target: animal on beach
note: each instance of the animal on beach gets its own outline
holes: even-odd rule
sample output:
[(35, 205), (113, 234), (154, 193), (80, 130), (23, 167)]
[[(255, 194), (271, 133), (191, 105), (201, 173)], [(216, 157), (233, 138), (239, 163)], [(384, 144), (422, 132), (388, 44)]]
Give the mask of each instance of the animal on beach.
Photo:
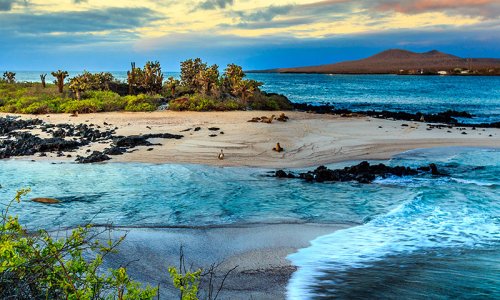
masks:
[(224, 158), (224, 154), (222, 148), (221, 151), (218, 156), (219, 161), (220, 160), (223, 160)]
[(279, 153), (279, 152), (283, 152), (284, 150), (284, 148), (282, 148), (279, 142), (275, 145), (277, 146), (273, 148), (273, 151), (275, 151)]

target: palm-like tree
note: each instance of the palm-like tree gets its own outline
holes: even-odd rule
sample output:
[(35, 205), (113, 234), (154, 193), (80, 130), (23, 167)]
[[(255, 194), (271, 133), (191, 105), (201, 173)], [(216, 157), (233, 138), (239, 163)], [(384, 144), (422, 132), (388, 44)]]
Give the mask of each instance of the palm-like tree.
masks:
[(56, 78), (55, 83), (57, 84), (59, 93), (63, 93), (64, 83), (65, 78), (68, 77), (68, 73), (67, 71), (63, 71), (59, 70), (55, 72), (51, 72), (52, 76)]
[(12, 72), (4, 72), (3, 75), (3, 79), (7, 82), (13, 84), (11, 83), (15, 83), (15, 79), (16, 73)]
[(174, 79), (176, 78), (172, 77), (173, 76), (169, 77), (166, 83), (166, 86), (171, 92), (172, 97), (175, 97), (176, 88), (179, 86), (180, 82), (181, 81)]

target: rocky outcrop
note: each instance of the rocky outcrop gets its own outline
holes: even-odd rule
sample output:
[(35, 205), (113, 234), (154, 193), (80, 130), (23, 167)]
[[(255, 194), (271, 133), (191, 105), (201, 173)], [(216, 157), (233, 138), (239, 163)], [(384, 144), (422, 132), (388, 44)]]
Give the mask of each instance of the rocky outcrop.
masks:
[(76, 162), (85, 164), (90, 163), (96, 163), (106, 161), (111, 159), (110, 157), (103, 153), (98, 151), (94, 151), (92, 154), (87, 157), (78, 156), (76, 160)]
[(294, 103), (294, 110), (320, 114), (332, 114), (344, 116), (369, 116), (375, 118), (394, 120), (421, 122), (442, 123), (447, 125), (468, 127), (489, 128), (500, 128), (500, 122), (475, 124), (459, 122), (457, 118), (470, 119), (474, 117), (473, 115), (467, 112), (463, 111), (450, 110), (434, 114), (425, 114), (420, 112), (412, 113), (397, 111), (396, 112), (390, 111), (376, 111), (372, 110), (366, 111), (354, 111), (347, 109), (337, 109), (333, 106), (328, 104), (324, 105), (315, 105), (300, 103)]
[[(48, 124), (38, 119), (26, 120), (10, 117), (5, 118), (0, 118), (0, 159), (8, 158), (18, 156), (28, 156), (40, 153), (40, 156), (46, 156), (46, 152), (52, 152), (56, 153), (58, 157), (66, 156), (71, 158), (71, 155), (62, 153), (77, 150), (92, 143), (111, 143), (110, 147), (101, 152), (96, 151), (87, 157), (83, 157), (79, 156), (76, 161), (80, 163), (99, 162), (111, 159), (108, 155), (121, 155), (127, 152), (127, 150), (139, 146), (146, 146), (161, 145), (151, 143), (148, 139), (181, 139), (183, 135), (178, 135), (166, 133), (128, 136), (114, 136), (116, 128), (105, 130), (100, 130), (101, 127), (93, 124), (80, 124), (76, 125), (68, 124)], [(29, 132), (21, 130), (33, 130), (36, 129), (52, 136), (48, 138), (42, 138)], [(104, 123), (105, 126), (111, 126), (110, 124)]]
[(297, 178), (305, 180), (309, 182), (339, 182), (356, 181), (360, 183), (371, 183), (378, 177), (397, 176), (401, 177), (406, 176), (416, 175), (422, 172), (428, 172), (434, 175), (441, 175), (435, 164), (432, 164), (427, 167), (423, 167), (418, 169), (413, 169), (409, 167), (399, 166), (393, 167), (381, 164), (372, 165), (366, 161), (364, 161), (359, 164), (341, 169), (332, 170), (324, 166), (321, 166), (314, 170), (309, 172), (296, 174), (282, 170), (276, 171), (274, 176), (278, 178)]

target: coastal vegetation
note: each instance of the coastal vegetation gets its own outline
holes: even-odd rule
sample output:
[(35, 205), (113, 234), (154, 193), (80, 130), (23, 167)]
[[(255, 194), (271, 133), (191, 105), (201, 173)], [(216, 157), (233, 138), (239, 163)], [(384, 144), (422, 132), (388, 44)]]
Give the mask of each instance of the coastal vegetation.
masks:
[[(103, 264), (107, 256), (117, 253), (117, 248), (125, 239), (125, 235), (115, 239), (103, 237), (112, 230), (108, 228), (100, 230), (89, 224), (77, 228), (59, 238), (44, 230), (30, 232), (20, 222), (18, 217), (11, 214), (10, 209), (29, 193), (31, 189), (21, 189), (16, 193), (15, 197), (6, 203), (2, 203), (3, 208), (0, 219), (0, 298), (5, 299), (112, 299), (124, 300), (129, 299), (139, 300), (157, 299), (160, 287), (145, 286), (131, 279), (125, 267), (103, 270)], [(217, 299), (227, 277), (235, 268), (231, 269), (222, 276), (219, 286), (215, 286), (218, 265), (214, 264), (205, 270), (199, 269), (192, 271), (186, 265), (185, 258), (181, 246), (179, 267), (169, 266), (165, 281), (169, 276), (173, 287), (178, 291), (180, 300), (198, 300), (201, 292), (206, 295), (204, 299), (213, 300)], [(205, 290), (199, 288), (204, 278), (208, 283)]]
[(143, 68), (136, 67), (135, 63), (131, 63), (131, 68), (127, 73), (127, 82), (118, 82), (110, 72), (92, 73), (87, 71), (68, 79), (68, 72), (61, 70), (50, 73), (55, 79), (53, 84), (46, 84), (46, 74), (40, 74), (41, 83), (27, 82), (16, 82), (15, 73), (6, 71), (0, 81), (0, 111), (10, 113), (38, 114), (57, 113), (88, 113), (118, 111), (154, 111), (161, 107), (179, 111), (189, 110), (194, 111), (221, 111), (254, 109), (269, 110), (292, 109), (292, 104), (286, 97), (261, 91), (262, 83), (254, 80), (245, 79), (245, 74), (240, 66), (230, 63), (221, 75), (217, 65), (208, 66), (205, 62), (198, 58), (187, 60), (181, 63), (180, 80), (173, 77), (164, 80), (164, 76), (159, 62), (147, 62)]

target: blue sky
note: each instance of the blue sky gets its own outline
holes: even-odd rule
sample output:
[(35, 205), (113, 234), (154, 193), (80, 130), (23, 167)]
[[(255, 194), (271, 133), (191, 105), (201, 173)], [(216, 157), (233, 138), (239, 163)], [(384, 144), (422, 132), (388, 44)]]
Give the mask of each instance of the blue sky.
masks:
[(171, 0), (105, 0), (0, 0), (0, 70), (51, 70), (56, 69), (79, 70), (127, 70), (131, 61), (141, 64), (148, 60), (159, 60), (165, 70), (177, 71), (180, 60), (198, 56), (209, 62), (221, 65), (233, 62), (243, 65), (245, 69), (260, 69), (321, 64), (362, 58), (390, 48), (400, 48), (421, 52), (436, 49), (465, 57), (500, 57), (500, 0), (417, 0), (413, 1), (373, 0), (304, 0), (288, 1), (232, 0), (175, 1)]

